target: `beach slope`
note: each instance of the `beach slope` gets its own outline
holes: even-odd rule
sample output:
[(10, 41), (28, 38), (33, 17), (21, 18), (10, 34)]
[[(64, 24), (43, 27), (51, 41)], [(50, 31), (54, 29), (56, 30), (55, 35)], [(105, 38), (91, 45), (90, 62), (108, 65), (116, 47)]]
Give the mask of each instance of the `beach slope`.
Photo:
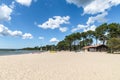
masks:
[(66, 52), (60, 52), (54, 53), (44, 52), (46, 53), (38, 54), (26, 54), (20, 55), (4, 56), (0, 56), (0, 80), (120, 80), (120, 55), (118, 54), (112, 55), (114, 54), (96, 53), (84, 53)]

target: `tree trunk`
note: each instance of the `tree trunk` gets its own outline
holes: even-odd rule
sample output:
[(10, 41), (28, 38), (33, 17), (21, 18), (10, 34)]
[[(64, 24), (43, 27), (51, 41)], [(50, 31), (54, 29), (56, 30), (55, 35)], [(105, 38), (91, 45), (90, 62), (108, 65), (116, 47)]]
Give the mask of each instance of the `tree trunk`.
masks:
[(97, 37), (96, 40), (96, 46), (98, 44), (97, 41)]
[(71, 52), (71, 42), (70, 44), (70, 48), (69, 46)]

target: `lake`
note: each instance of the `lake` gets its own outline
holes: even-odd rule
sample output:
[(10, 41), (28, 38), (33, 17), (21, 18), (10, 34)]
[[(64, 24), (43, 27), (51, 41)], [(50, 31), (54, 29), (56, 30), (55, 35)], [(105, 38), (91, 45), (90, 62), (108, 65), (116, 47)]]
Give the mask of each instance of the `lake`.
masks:
[(28, 54), (37, 52), (41, 52), (38, 50), (0, 50), (0, 56), (9, 55), (15, 55), (24, 54)]

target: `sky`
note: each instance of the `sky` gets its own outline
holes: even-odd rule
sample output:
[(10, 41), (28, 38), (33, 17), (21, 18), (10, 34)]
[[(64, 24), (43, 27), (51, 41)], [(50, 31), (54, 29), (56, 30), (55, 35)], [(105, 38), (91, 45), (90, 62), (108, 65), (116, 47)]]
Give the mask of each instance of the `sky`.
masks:
[(94, 31), (96, 27), (97, 27), (101, 24), (106, 22), (108, 23), (117, 22), (115, 23), (120, 23), (120, 0), (0, 0), (0, 48), (15, 48), (17, 49), (27, 47), (31, 47), (47, 45), (56, 44), (60, 41), (64, 39), (66, 35), (68, 35), (75, 32), (85, 32), (89, 30), (93, 30)]

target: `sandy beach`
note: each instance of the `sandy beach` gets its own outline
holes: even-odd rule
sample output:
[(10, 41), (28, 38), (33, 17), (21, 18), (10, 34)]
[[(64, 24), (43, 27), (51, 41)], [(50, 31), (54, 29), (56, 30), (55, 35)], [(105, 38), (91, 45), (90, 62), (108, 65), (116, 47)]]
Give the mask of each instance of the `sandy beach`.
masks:
[(87, 53), (63, 52), (59, 52), (55, 53), (43, 52), (45, 53), (37, 54), (26, 54), (20, 55), (4, 56), (0, 56), (0, 80), (120, 80), (120, 56), (119, 54), (115, 54), (97, 53)]

